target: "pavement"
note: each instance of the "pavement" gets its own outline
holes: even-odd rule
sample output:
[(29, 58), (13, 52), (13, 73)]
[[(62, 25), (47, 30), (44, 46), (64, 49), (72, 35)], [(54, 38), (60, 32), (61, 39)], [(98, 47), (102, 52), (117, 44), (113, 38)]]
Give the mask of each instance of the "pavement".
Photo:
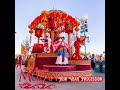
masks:
[[(97, 73), (92, 70), (91, 71), (93, 76), (102, 76), (103, 77), (103, 81), (101, 82), (53, 82), (45, 81), (46, 86), (47, 85), (54, 84), (58, 87), (56, 88), (51, 89), (54, 90), (105, 90), (105, 73)], [(38, 84), (42, 83), (39, 81), (35, 81), (29, 82), (29, 80), (28, 79), (24, 80), (22, 76), (22, 78), (21, 82), (19, 82), (20, 74), (20, 69), (18, 68), (16, 69), (15, 70), (15, 90), (41, 90), (39, 89), (23, 89), (18, 86), (20, 84), (24, 84), (22, 83), (28, 82), (33, 85)], [(49, 89), (40, 89), (43, 90), (51, 90)]]

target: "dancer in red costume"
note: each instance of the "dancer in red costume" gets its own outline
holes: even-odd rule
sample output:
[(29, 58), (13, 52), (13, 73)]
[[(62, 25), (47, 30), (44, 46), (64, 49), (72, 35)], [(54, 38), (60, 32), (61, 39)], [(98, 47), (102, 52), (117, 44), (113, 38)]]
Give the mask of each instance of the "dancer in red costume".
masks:
[(76, 37), (76, 41), (74, 42), (75, 52), (72, 57), (73, 60), (82, 60), (82, 56), (81, 58), (80, 53), (81, 44), (83, 44), (85, 40), (85, 39), (86, 38), (82, 39), (78, 37)]

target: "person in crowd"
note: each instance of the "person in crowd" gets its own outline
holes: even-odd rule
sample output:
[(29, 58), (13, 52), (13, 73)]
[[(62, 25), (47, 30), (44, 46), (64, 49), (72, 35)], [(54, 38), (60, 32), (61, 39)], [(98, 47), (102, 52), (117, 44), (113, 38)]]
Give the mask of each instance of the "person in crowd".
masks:
[(94, 54), (92, 54), (91, 62), (91, 66), (93, 70), (95, 69), (95, 65), (96, 59)]
[(105, 61), (105, 56), (104, 54), (103, 61)]
[(98, 57), (98, 62), (102, 62), (103, 60), (102, 54), (101, 53)]
[(96, 63), (99, 62), (99, 57), (101, 56), (97, 55), (96, 56)]

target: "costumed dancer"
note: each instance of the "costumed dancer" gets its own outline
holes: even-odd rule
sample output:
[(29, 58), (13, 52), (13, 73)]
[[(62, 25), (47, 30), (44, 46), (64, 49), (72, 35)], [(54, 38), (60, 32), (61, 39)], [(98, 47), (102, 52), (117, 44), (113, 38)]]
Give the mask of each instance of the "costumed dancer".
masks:
[(77, 60), (82, 60), (82, 57), (80, 55), (81, 41), (79, 37), (76, 37), (76, 41), (74, 42), (75, 52), (72, 57), (72, 59)]
[(59, 50), (58, 53), (57, 59), (55, 64), (60, 65), (64, 65), (68, 64), (68, 52), (69, 48), (68, 44), (63, 40), (66, 38), (62, 37), (61, 36), (62, 41), (60, 41), (57, 43), (56, 43), (53, 45), (54, 49), (53, 48), (54, 52), (57, 50)]
[(44, 39), (41, 40), (44, 42), (44, 51), (45, 53), (49, 53), (50, 51), (51, 39), (48, 38), (48, 35), (46, 35)]

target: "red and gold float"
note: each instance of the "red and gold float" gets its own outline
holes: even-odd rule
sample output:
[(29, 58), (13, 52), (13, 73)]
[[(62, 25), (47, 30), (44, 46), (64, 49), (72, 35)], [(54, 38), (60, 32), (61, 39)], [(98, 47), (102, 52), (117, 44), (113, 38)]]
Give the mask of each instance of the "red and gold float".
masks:
[[(59, 78), (57, 77), (60, 75), (66, 76), (73, 75), (78, 75), (79, 77), (83, 75), (84, 76), (90, 76), (91, 74), (91, 68), (90, 61), (88, 61), (82, 60), (82, 57), (80, 55), (80, 51), (81, 45), (83, 45), (85, 41), (85, 37), (84, 36), (78, 37), (78, 33), (76, 36), (76, 41), (74, 42), (75, 52), (72, 54), (70, 50), (71, 46), (70, 47), (71, 39), (70, 41), (71, 33), (72, 35), (74, 30), (77, 34), (80, 29), (79, 28), (80, 24), (81, 25), (79, 21), (78, 21), (73, 17), (65, 12), (64, 12), (60, 10), (50, 10), (48, 11), (44, 10), (32, 21), (28, 27), (29, 27), (30, 31), (29, 30), (30, 36), (30, 44), (32, 39), (32, 36), (33, 32), (38, 39), (38, 42), (33, 45), (32, 52), (30, 56), (33, 55), (34, 55), (33, 63), (29, 57), (25, 65), (27, 69), (28, 68), (30, 67), (30, 62), (32, 62), (33, 66), (36, 67), (41, 70), (47, 69), (49, 71), (45, 73), (56, 75), (56, 74), (59, 75), (55, 77)], [(53, 44), (57, 42), (57, 41), (60, 37), (60, 34), (63, 33), (63, 32), (68, 34), (68, 44), (69, 50), (68, 57), (69, 59), (68, 64), (70, 65), (61, 66), (55, 65), (55, 62), (57, 58), (58, 51), (54, 52), (53, 48)], [(42, 43), (40, 43), (40, 40), (44, 42), (45, 43), (47, 42), (46, 38), (48, 37), (47, 34), (49, 34), (51, 40), (50, 45), (48, 50), (48, 48), (46, 49)], [(48, 51), (44, 52), (44, 48)], [(49, 44), (50, 43), (46, 44), (49, 45)]]

